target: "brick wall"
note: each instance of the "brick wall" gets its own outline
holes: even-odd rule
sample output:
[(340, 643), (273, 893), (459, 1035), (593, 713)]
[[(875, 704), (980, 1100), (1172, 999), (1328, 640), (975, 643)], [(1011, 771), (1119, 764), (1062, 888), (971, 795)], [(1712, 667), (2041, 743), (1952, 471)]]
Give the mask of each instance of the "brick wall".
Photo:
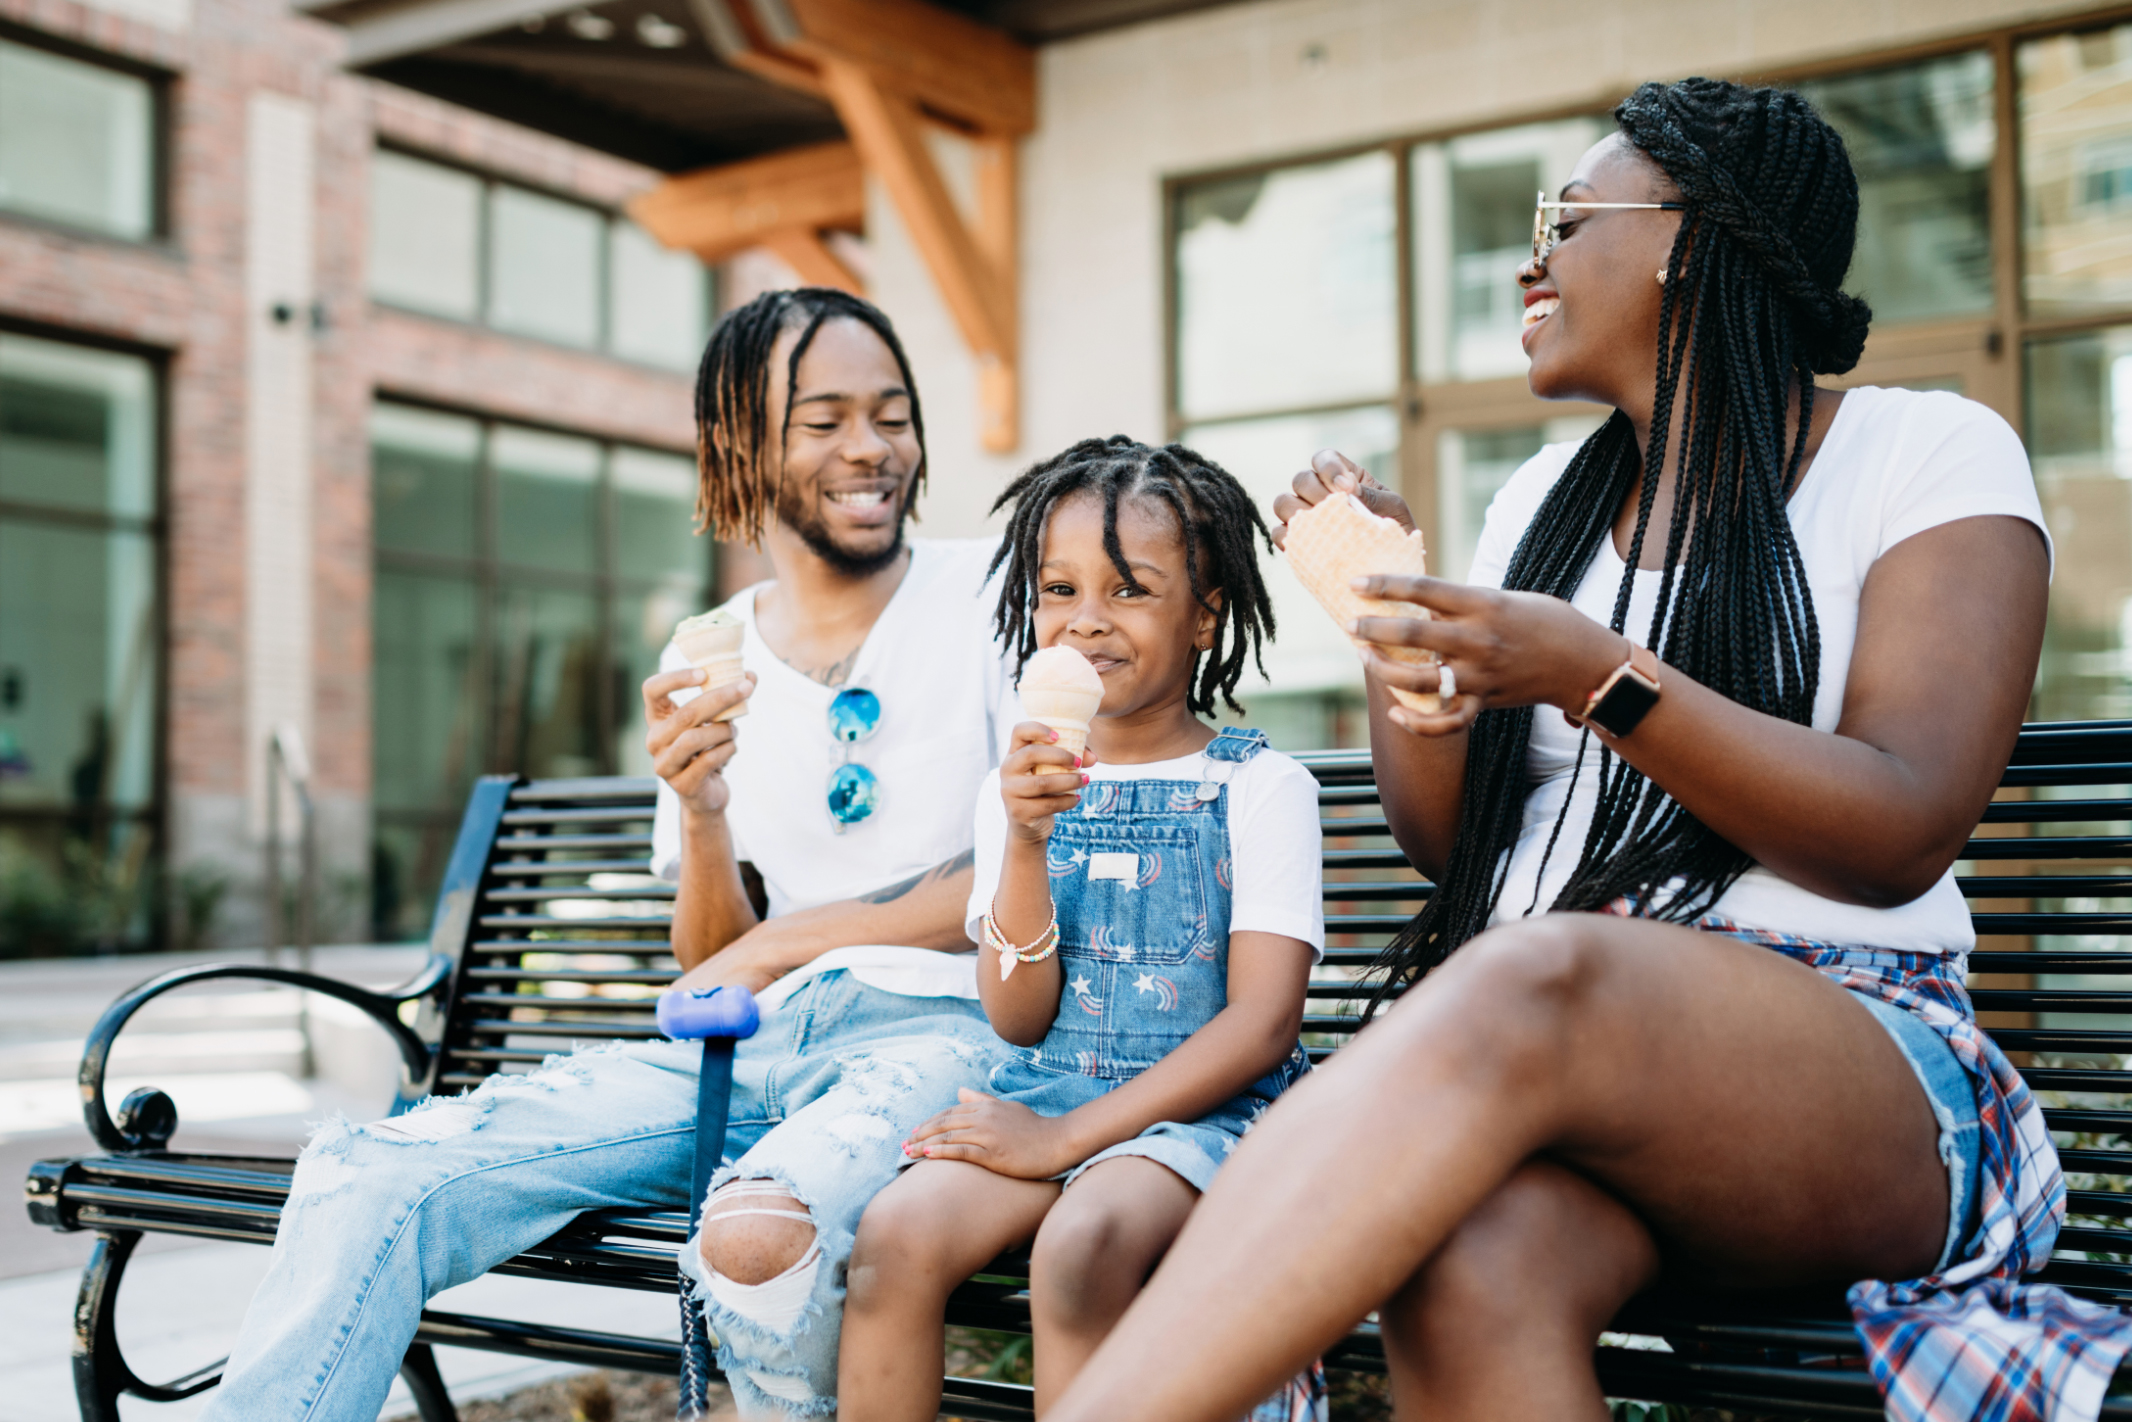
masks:
[[(284, 533), (313, 540), (313, 748), (327, 878), (341, 885), (339, 935), (360, 932), (369, 855), (371, 582), (368, 408), (379, 391), (677, 449), (692, 448), (689, 381), (599, 357), (371, 307), (364, 289), (369, 156), (379, 137), (603, 204), (617, 204), (654, 179), (647, 170), (339, 72), (340, 32), (293, 15), (285, 0), (202, 0), (121, 14), (63, 0), (0, 0), (0, 20), (171, 73), (167, 237), (146, 243), (109, 240), (0, 215), (0, 319), (63, 338), (70, 333), (130, 344), (165, 357), (168, 543), (166, 797), (172, 864), (213, 866), (233, 881), (220, 933), (227, 942), (258, 941), (260, 848), (245, 814), (247, 787), (258, 772), (245, 753), (246, 105), (262, 89), (305, 100), (316, 114), (316, 294), (324, 322), (313, 338), (312, 527)], [(161, 12), (170, 26), (133, 17)]]

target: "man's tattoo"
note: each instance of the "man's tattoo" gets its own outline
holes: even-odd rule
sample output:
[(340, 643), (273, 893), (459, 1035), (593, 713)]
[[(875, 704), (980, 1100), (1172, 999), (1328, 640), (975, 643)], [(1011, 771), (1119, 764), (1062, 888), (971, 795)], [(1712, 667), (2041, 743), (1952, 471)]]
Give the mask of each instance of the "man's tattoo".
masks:
[(855, 648), (847, 655), (824, 667), (808, 671), (804, 674), (820, 683), (829, 686), (839, 686), (847, 680), (861, 648)]
[(923, 886), (952, 876), (974, 865), (974, 848), (906, 879), (858, 897), (857, 901), (874, 904), (885, 904), (901, 898)]

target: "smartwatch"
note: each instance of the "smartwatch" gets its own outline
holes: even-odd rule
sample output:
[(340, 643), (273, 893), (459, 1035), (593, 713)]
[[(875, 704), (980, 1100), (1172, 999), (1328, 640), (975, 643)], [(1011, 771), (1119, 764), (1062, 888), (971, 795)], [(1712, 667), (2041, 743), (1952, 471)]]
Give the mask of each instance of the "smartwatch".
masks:
[(1616, 738), (1627, 737), (1658, 701), (1662, 692), (1658, 678), (1659, 665), (1656, 656), (1645, 647), (1631, 643), (1629, 656), (1588, 698), (1581, 720), (1595, 724)]

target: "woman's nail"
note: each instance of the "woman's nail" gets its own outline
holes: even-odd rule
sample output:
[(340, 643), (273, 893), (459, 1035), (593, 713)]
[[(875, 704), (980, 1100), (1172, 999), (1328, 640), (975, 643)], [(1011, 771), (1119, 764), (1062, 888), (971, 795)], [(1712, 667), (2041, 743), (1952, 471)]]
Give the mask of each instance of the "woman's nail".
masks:
[(1358, 592), (1367, 592), (1371, 581), (1365, 577), (1357, 577), (1349, 581), (1351, 589)]
[(1084, 786), (1090, 783), (1091, 778), (1088, 774), (1084, 773), (1080, 775), (1080, 783)]
[(1341, 473), (1334, 478), (1334, 487), (1339, 490), (1350, 492), (1357, 487), (1353, 477), (1345, 473)]
[(1359, 619), (1348, 619), (1343, 624), (1343, 629), (1349, 637), (1359, 637)]

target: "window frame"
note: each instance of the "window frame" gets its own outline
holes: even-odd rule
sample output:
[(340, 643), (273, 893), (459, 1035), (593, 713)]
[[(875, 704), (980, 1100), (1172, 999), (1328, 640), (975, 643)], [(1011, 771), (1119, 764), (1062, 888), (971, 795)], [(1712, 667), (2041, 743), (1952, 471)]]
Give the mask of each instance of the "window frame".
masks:
[[(108, 243), (171, 252), (175, 240), (170, 178), (174, 168), (174, 83), (182, 76), (173, 69), (98, 48), (0, 17), (0, 39), (80, 64), (144, 81), (149, 95), (149, 222), (147, 232), (134, 235), (23, 211), (0, 202), (0, 220)], [(92, 343), (86, 338), (71, 334), (63, 338), (79, 344)]]
[[(1441, 546), (1436, 460), (1438, 436), (1446, 430), (1482, 431), (1540, 424), (1557, 417), (1605, 412), (1588, 404), (1542, 401), (1528, 393), (1523, 376), (1425, 382), (1420, 378), (1412, 172), (1416, 149), (1476, 134), (1605, 114), (1630, 91), (1623, 88), (1591, 101), (1522, 110), (1370, 140), (1277, 153), (1262, 159), (1175, 171), (1161, 177), (1162, 267), (1160, 288), (1165, 422), (1170, 439), (1188, 428), (1291, 414), (1324, 413), (1390, 405), (1400, 424), (1398, 469), (1386, 472), (1403, 492), (1430, 547)], [(1181, 408), (1181, 285), (1178, 259), (1182, 195), (1197, 185), (1345, 158), (1372, 151), (1388, 151), (1395, 163), (1395, 297), (1399, 304), (1398, 389), (1378, 395), (1290, 409), (1244, 409), (1194, 421)], [(2022, 297), (2023, 246), (2018, 47), (2033, 40), (2103, 31), (2132, 22), (2132, 5), (2119, 4), (2079, 14), (1976, 29), (1927, 41), (1734, 75), (1743, 82), (1785, 85), (1853, 76), (1981, 50), (1991, 56), (1996, 137), (1989, 175), (1993, 304), (1975, 316), (1877, 326), (1857, 369), (1828, 383), (1837, 387), (1947, 377), (1960, 378), (1965, 395), (1993, 408), (2019, 433), (2024, 433), (2023, 354), (2030, 340), (2132, 323), (2132, 304), (2064, 317), (2032, 318)]]
[[(613, 474), (614, 451), (625, 447), (693, 461), (694, 450), (610, 437), (575, 428), (452, 404), (398, 389), (378, 388), (372, 392), (371, 407), (386, 404), (472, 421), (481, 429), (475, 464), (474, 553), (469, 557), (393, 550), (378, 545), (374, 522), (370, 542), (371, 568), (456, 579), (475, 590), (474, 681), (487, 716), (498, 693), (497, 609), (508, 587), (534, 588), (587, 595), (596, 607), (596, 643), (602, 676), (611, 676), (624, 664), (616, 654), (615, 613), (619, 601), (656, 587), (658, 578), (630, 576), (619, 569), (619, 529)], [(596, 560), (591, 573), (565, 572), (505, 562), (495, 545), (498, 519), (494, 434), (500, 425), (587, 441), (598, 447)], [(593, 734), (600, 751), (601, 774), (614, 774), (615, 738), (620, 728), (614, 696), (596, 698)], [(419, 827), (457, 818), (457, 801), (436, 809), (372, 808), (379, 820)], [(699, 601), (716, 597), (720, 559), (717, 541), (706, 538)], [(483, 740), (478, 773), (504, 772), (495, 741)]]
[[(434, 321), (583, 356), (590, 356), (665, 376), (687, 378), (691, 371), (657, 364), (614, 350), (615, 315), (614, 232), (616, 224), (632, 221), (625, 210), (550, 186), (481, 167), (454, 156), (413, 145), (379, 134), (372, 145), (372, 153), (381, 151), (464, 174), (480, 184), (475, 240), (475, 317), (469, 319), (432, 312), (380, 297), (370, 290), (366, 273), (364, 297), (373, 307), (428, 321)], [(499, 188), (512, 188), (595, 213), (600, 217), (596, 279), (598, 308), (594, 343), (584, 346), (506, 329), (492, 323), (494, 277), (491, 257), (494, 232), (494, 195)], [(720, 314), (721, 274), (716, 266), (705, 264), (705, 331), (707, 337)], [(419, 398), (380, 391), (377, 397), (424, 404)], [(524, 421), (531, 428), (547, 428)]]
[[(0, 516), (18, 524), (35, 523), (78, 529), (120, 530), (147, 537), (151, 551), (154, 606), (149, 629), (157, 653), (151, 682), (149, 800), (145, 806), (122, 812), (99, 806), (104, 824), (129, 823), (149, 838), (144, 871), (159, 875), (168, 861), (170, 733), (173, 661), (171, 610), (173, 587), (170, 529), (172, 423), (170, 366), (174, 353), (168, 349), (0, 314), (0, 333), (139, 359), (146, 368), (152, 400), (150, 474), (155, 509), (149, 517), (101, 514), (0, 500)], [(76, 813), (71, 807), (0, 806), (0, 827), (64, 823)], [(147, 904), (149, 947), (164, 947), (169, 931), (169, 895), (155, 894)]]

